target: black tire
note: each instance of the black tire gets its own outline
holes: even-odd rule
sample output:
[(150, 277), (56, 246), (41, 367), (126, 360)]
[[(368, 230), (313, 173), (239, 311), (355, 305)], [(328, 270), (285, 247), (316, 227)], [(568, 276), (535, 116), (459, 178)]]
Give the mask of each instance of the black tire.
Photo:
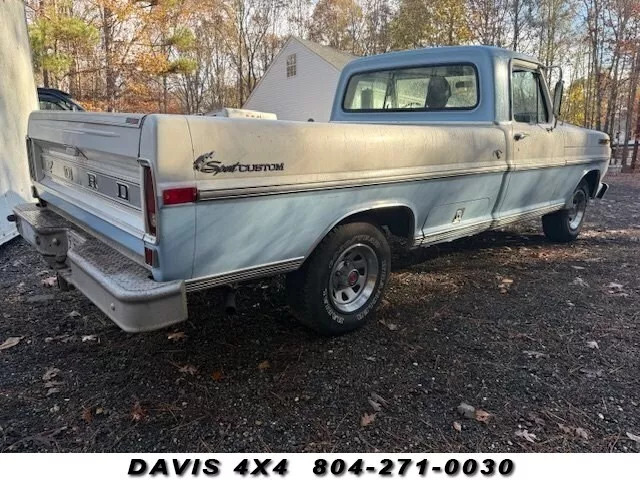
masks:
[(289, 304), (298, 320), (306, 326), (324, 335), (331, 336), (340, 335), (362, 327), (373, 314), (382, 297), (390, 271), (390, 250), (386, 237), (378, 227), (368, 222), (355, 222), (337, 226), (325, 237), (300, 269), (287, 275), (286, 284)]
[(565, 243), (573, 241), (577, 238), (582, 228), (589, 199), (589, 188), (587, 183), (584, 179), (577, 187), (572, 196), (573, 208), (565, 209), (542, 216), (543, 231), (548, 239), (554, 242)]

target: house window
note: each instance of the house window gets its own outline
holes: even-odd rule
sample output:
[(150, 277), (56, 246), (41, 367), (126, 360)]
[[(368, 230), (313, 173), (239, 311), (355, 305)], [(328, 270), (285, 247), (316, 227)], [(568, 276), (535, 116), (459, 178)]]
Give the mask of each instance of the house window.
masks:
[(297, 71), (296, 64), (296, 54), (292, 54), (287, 57), (286, 68), (287, 78), (291, 77), (296, 76)]

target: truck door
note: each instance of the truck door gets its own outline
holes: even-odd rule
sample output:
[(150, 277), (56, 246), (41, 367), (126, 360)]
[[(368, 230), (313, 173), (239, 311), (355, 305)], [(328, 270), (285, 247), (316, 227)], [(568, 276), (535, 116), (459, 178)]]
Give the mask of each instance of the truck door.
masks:
[(513, 61), (511, 72), (512, 152), (512, 162), (505, 196), (502, 204), (500, 217), (507, 220), (513, 217), (517, 217), (527, 212), (542, 210), (562, 200), (556, 199), (558, 187), (558, 169), (564, 166), (563, 144), (564, 140), (561, 132), (554, 129), (552, 109), (548, 90), (540, 67), (534, 64)]

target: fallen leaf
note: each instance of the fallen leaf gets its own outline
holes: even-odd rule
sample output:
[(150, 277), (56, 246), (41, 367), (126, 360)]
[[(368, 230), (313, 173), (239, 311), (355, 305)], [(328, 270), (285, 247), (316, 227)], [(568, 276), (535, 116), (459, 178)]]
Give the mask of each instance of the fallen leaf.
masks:
[(384, 321), (380, 320), (379, 323), (381, 324), (391, 331), (395, 331), (399, 328), (397, 324), (393, 323), (388, 323)]
[(598, 345), (597, 341), (588, 341), (586, 344), (588, 348), (595, 349), (599, 349), (599, 345)]
[(381, 409), (382, 408), (381, 405), (370, 398), (368, 398), (368, 401), (371, 406), (375, 412), (379, 412)]
[(365, 412), (361, 418), (360, 423), (361, 427), (365, 427), (373, 423), (375, 419), (376, 415), (375, 413), (371, 414)]
[(461, 424), (459, 422), (455, 421), (453, 423), (453, 427), (457, 432), (461, 432), (462, 428)]
[(45, 373), (42, 378), (42, 380), (47, 381), (51, 380), (55, 377), (60, 373), (59, 369), (54, 367), (50, 367)]
[(8, 337), (0, 346), (0, 351), (3, 350), (11, 348), (17, 345), (24, 337)]
[(46, 396), (49, 396), (60, 392), (60, 389), (56, 387), (48, 389)]
[(98, 338), (97, 335), (93, 334), (94, 335), (84, 335), (83, 334), (82, 339), (83, 344), (84, 342), (97, 341)]
[(594, 370), (592, 369), (582, 368), (581, 367), (580, 372), (585, 374), (588, 378), (597, 378), (602, 377), (604, 372), (602, 369), (598, 369)]
[(618, 283), (612, 282), (611, 281), (607, 287), (607, 288), (611, 289), (615, 289), (619, 290), (623, 288), (623, 285)]
[(54, 381), (50, 380), (50, 381), (45, 382), (44, 387), (49, 389), (54, 387), (59, 386), (64, 384), (64, 382), (58, 381)]
[(534, 433), (529, 433), (528, 430), (524, 429), (526, 430), (516, 430), (514, 434), (517, 438), (518, 437), (522, 438), (532, 443), (535, 443), (537, 437)]
[(269, 360), (264, 360), (264, 361), (259, 364), (258, 363), (258, 368), (260, 371), (264, 371), (269, 369), (271, 368), (271, 364)]
[(88, 408), (83, 408), (83, 410), (81, 418), (87, 423), (91, 423), (93, 419), (92, 409)]
[(216, 370), (212, 372), (211, 377), (214, 381), (219, 381), (223, 379), (224, 377), (224, 375), (222, 370)]
[(575, 435), (584, 439), (584, 440), (588, 440), (590, 439), (590, 435), (588, 431), (583, 428), (579, 427), (575, 429)]
[(183, 332), (179, 331), (177, 332), (173, 332), (168, 335), (168, 340), (176, 341), (185, 339), (186, 338), (186, 334)]
[(132, 408), (130, 414), (132, 421), (137, 422), (139, 422), (143, 420), (147, 415), (147, 413), (145, 409), (141, 406), (139, 402), (136, 402)]
[(578, 276), (573, 280), (572, 284), (583, 288), (588, 288), (589, 286), (589, 284), (579, 276)]
[(485, 411), (481, 409), (476, 409), (474, 413), (474, 416), (477, 421), (484, 423), (488, 423), (488, 422), (492, 416), (490, 413)]
[(56, 287), (58, 285), (57, 278), (56, 276), (53, 276), (42, 279), (41, 284), (46, 288)]
[(529, 420), (533, 421), (536, 424), (541, 426), (545, 426), (546, 425), (546, 421), (533, 412), (529, 412), (527, 416)]
[(633, 433), (627, 432), (626, 431), (626, 435), (629, 439), (634, 441), (640, 443), (640, 436), (632, 434)]
[(560, 424), (559, 422), (558, 426), (561, 431), (566, 434), (570, 434), (572, 433), (571, 428), (567, 427), (563, 424)]
[(101, 407), (97, 407), (95, 411), (96, 414), (99, 415), (104, 413), (104, 409)]
[(457, 408), (458, 413), (466, 418), (474, 418), (476, 408), (464, 402), (462, 402)]
[(193, 365), (189, 364), (185, 364), (179, 368), (179, 371), (186, 374), (193, 375), (197, 374), (198, 370), (198, 368)]
[(375, 392), (371, 392), (370, 394), (370, 398), (376, 402), (382, 405), (383, 407), (388, 408), (389, 405), (387, 400)]
[(72, 318), (76, 318), (81, 316), (81, 314), (77, 311), (73, 310), (75, 311), (71, 311), (68, 315), (68, 317)]
[(537, 358), (535, 359), (542, 358), (547, 358), (550, 356), (547, 354), (542, 352), (526, 350), (522, 352), (522, 353), (526, 355), (530, 358)]

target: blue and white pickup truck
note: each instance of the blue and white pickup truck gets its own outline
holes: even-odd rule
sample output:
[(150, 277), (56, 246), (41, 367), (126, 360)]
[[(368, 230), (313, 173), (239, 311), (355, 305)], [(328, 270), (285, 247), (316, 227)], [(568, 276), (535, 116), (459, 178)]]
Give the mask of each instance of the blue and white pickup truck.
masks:
[(324, 334), (340, 334), (361, 326), (376, 310), (391, 271), (388, 234), (404, 237), (414, 247), (444, 242), (540, 215), (544, 232), (551, 241), (569, 242), (578, 237), (589, 200), (603, 195), (610, 150), (608, 135), (558, 122), (562, 84), (550, 94), (543, 66), (532, 57), (492, 47), (448, 47), (392, 53), (354, 60), (342, 71), (329, 124), (204, 116), (32, 112), (28, 130), (29, 164), (37, 203), (17, 206), (12, 217), (21, 233), (59, 272), (60, 282), (73, 284), (124, 330), (134, 332), (158, 329), (187, 319), (187, 292), (278, 274), (286, 274), (291, 308), (303, 323)]

